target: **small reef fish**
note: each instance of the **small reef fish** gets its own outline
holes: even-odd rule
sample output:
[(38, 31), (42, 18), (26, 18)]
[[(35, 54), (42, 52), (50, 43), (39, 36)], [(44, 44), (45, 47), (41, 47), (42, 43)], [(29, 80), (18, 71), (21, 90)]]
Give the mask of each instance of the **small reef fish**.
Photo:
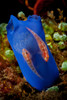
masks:
[(33, 35), (37, 42), (42, 54), (42, 56), (47, 63), (49, 59), (49, 56), (47, 48), (45, 44), (42, 40), (35, 32), (30, 29), (31, 28), (26, 27)]
[(33, 72), (38, 76), (41, 77), (38, 73), (33, 64), (31, 59), (31, 55), (30, 55), (29, 51), (24, 48), (23, 50), (22, 48), (22, 54), (24, 58)]

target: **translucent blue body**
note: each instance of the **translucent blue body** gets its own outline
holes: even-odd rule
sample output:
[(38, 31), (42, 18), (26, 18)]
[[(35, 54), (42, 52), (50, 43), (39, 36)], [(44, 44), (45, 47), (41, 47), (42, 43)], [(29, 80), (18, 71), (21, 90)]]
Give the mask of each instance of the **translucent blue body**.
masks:
[[(21, 70), (21, 71), (26, 79), (31, 85), (32, 86), (41, 91), (42, 90), (44, 90), (53, 85), (54, 81), (55, 82), (59, 75), (59, 71), (58, 70), (54, 59), (46, 43), (45, 38), (45, 33), (44, 33), (42, 25), (40, 16), (35, 15), (29, 16), (27, 20), (25, 21), (21, 21), (17, 19), (17, 18), (12, 15), (11, 16), (7, 26), (7, 34), (8, 40), (13, 50), (18, 63)], [(49, 55), (49, 59), (47, 63), (45, 60), (44, 60), (39, 52), (40, 51), (36, 40), (32, 34), (26, 29), (26, 27), (30, 28), (32, 30), (43, 40), (47, 47)], [(28, 64), (24, 58), (22, 54), (22, 50), (23, 48), (27, 49), (30, 53), (32, 57), (33, 58), (31, 58), (34, 65), (37, 71), (41, 77), (38, 76), (33, 72)]]

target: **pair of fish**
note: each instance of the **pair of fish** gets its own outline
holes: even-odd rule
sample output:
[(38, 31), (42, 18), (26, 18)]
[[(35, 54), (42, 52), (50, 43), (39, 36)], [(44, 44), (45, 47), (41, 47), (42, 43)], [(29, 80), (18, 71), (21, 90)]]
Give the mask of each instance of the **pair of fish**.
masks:
[(13, 50), (19, 65), (21, 70), (23, 74), (26, 79), (32, 86), (41, 91), (42, 90), (47, 89), (49, 87), (55, 82), (59, 75), (59, 71), (58, 70), (54, 59), (46, 43), (45, 38), (45, 37), (42, 25), (40, 16), (35, 15), (29, 16), (27, 20), (25, 21), (21, 21), (17, 19), (17, 18), (12, 15), (11, 16), (7, 26), (7, 34), (8, 40)]
[[(28, 29), (33, 35), (36, 40), (41, 51), (41, 52), (43, 59), (47, 62), (49, 58), (49, 56), (47, 48), (45, 44), (37, 34), (27, 27), (25, 28)], [(30, 53), (25, 49), (22, 49), (22, 54), (26, 61), (29, 65), (32, 70), (39, 76), (39, 75), (36, 70), (32, 62)]]

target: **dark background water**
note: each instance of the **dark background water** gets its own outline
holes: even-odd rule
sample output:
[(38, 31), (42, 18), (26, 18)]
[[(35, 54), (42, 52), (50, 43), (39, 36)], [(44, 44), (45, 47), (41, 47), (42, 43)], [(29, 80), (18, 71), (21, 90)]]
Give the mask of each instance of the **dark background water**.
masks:
[[(23, 11), (24, 12), (26, 16), (31, 15), (34, 13), (28, 9), (25, 5), (24, 3), (23, 5), (18, 1), (20, 0), (0, 0), (0, 23), (6, 22), (7, 23), (9, 21), (10, 15), (14, 14), (12, 15), (17, 16), (17, 14), (19, 11)], [(59, 0), (59, 4), (58, 2), (57, 4), (58, 0), (57, 1), (55, 0), (56, 2), (56, 7), (54, 8), (58, 7), (63, 9), (64, 11), (64, 15), (67, 16), (67, 8), (64, 7), (62, 1), (63, 0)], [(57, 15), (56, 11), (55, 14), (56, 15)], [(29, 0), (31, 3), (32, 0), (31, 1)], [(33, 6), (33, 1), (32, 4)], [(24, 1), (25, 0), (23, 0), (23, 1)], [(35, 1), (36, 1), (37, 0), (35, 0)], [(66, 0), (66, 2), (67, 2), (67, 1)]]
[(33, 12), (28, 9), (25, 5), (22, 5), (21, 2), (20, 4), (18, 0), (0, 0), (0, 23), (7, 22), (8, 22), (8, 21), (10, 17), (11, 14), (12, 16), (12, 14), (16, 16), (18, 15), (16, 14), (20, 11), (24, 11), (24, 12), (26, 15), (27, 17), (29, 14), (33, 14)]

